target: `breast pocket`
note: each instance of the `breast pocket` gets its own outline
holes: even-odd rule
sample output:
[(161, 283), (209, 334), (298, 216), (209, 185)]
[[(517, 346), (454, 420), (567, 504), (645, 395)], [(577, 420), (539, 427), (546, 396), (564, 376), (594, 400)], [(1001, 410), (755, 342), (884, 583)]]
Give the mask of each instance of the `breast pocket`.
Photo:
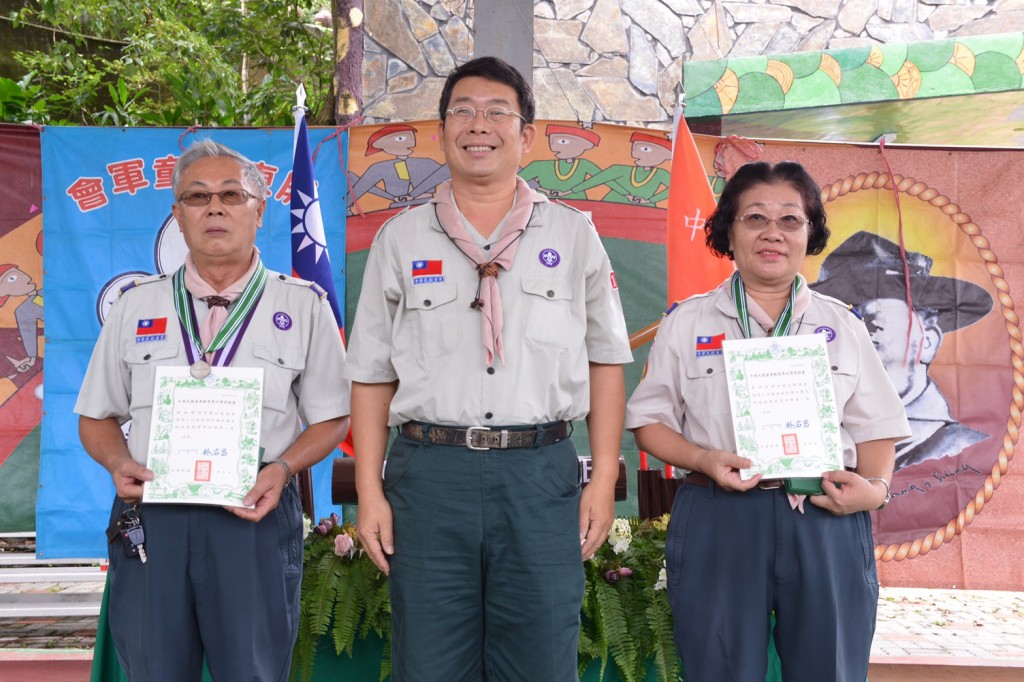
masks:
[(181, 364), (177, 359), (181, 350), (178, 344), (166, 343), (146, 343), (129, 346), (125, 352), (125, 361), (131, 372), (131, 401), (134, 408), (150, 407), (152, 403), (155, 381), (155, 374), (157, 366)]
[(683, 382), (683, 398), (687, 411), (697, 418), (707, 418), (717, 415), (731, 415), (731, 411), (723, 355), (700, 358), (694, 363), (685, 367), (686, 376)]
[(563, 279), (534, 277), (523, 277), (522, 282), (522, 289), (525, 295), (525, 336), (529, 340), (562, 348), (580, 347), (584, 342), (585, 321), (573, 319), (572, 308), (573, 293), (569, 282)]
[(459, 341), (456, 304), (457, 294), (457, 286), (453, 281), (426, 285), (414, 285), (405, 295), (405, 309), (411, 320), (417, 339), (417, 350), (423, 358), (439, 357), (453, 353), (457, 348)]
[(852, 396), (857, 384), (859, 372), (859, 363), (856, 354), (829, 347), (829, 361), (836, 401), (840, 416), (843, 412), (843, 407)]
[(305, 368), (305, 354), (301, 348), (271, 344), (255, 344), (252, 353), (264, 370), (263, 404), (265, 408), (282, 412), (286, 411), (289, 397), (294, 383)]

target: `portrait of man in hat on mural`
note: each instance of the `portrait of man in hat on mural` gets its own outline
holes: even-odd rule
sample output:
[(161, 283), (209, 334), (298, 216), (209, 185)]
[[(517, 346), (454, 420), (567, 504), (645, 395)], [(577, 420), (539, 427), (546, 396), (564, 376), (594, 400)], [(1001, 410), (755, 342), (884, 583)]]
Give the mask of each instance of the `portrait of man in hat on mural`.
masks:
[(973, 324), (985, 316), (992, 308), (992, 296), (981, 287), (969, 281), (930, 274), (934, 260), (924, 254), (907, 250), (905, 254), (910, 288), (908, 297), (904, 264), (899, 245), (875, 234), (860, 231), (850, 237), (828, 255), (821, 264), (818, 281), (810, 285), (814, 290), (853, 305), (861, 314), (889, 376), (903, 400), (913, 436), (896, 444), (896, 471), (926, 461), (957, 455), (966, 448), (990, 437), (957, 421), (950, 413), (949, 403), (928, 373), (945, 335)]

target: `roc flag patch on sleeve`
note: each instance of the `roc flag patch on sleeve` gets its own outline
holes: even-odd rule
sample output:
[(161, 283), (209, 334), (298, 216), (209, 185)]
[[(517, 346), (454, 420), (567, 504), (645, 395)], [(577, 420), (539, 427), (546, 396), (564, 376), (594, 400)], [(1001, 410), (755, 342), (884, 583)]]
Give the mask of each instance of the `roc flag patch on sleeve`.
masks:
[(726, 336), (724, 332), (713, 336), (696, 336), (696, 356), (699, 357), (715, 355), (720, 355), (723, 353), (722, 344)]
[(413, 284), (421, 284), (441, 282), (445, 280), (443, 273), (443, 260), (417, 260), (412, 262), (412, 280)]
[(160, 341), (166, 338), (167, 317), (163, 318), (140, 319), (137, 324), (136, 343), (152, 341)]

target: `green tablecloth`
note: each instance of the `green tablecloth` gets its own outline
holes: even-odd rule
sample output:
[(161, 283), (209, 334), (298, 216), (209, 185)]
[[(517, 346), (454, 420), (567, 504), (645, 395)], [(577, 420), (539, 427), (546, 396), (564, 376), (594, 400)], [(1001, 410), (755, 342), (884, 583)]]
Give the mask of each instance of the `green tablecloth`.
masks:
[[(342, 679), (348, 682), (378, 682), (380, 661), (383, 650), (383, 642), (378, 639), (369, 639), (355, 642), (352, 658), (337, 655), (329, 638), (324, 637), (319, 644), (313, 674), (313, 682), (337, 682)], [(120, 667), (109, 631), (107, 617), (109, 593), (105, 587), (99, 617), (92, 669), (91, 682), (129, 682)], [(595, 661), (585, 672), (580, 682), (622, 682), (614, 666), (610, 662), (601, 681), (599, 664)], [(769, 645), (769, 668), (765, 682), (782, 682), (781, 667), (773, 643)], [(644, 682), (657, 682), (652, 668)], [(213, 682), (204, 665), (203, 682)]]

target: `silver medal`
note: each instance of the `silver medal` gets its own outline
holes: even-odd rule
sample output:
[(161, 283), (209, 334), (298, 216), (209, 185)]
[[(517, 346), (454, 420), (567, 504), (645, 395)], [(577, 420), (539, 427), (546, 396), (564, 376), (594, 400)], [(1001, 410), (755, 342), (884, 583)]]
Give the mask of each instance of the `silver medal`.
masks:
[(197, 379), (205, 379), (210, 374), (211, 368), (209, 364), (202, 360), (200, 360), (191, 365), (190, 370), (190, 374)]

